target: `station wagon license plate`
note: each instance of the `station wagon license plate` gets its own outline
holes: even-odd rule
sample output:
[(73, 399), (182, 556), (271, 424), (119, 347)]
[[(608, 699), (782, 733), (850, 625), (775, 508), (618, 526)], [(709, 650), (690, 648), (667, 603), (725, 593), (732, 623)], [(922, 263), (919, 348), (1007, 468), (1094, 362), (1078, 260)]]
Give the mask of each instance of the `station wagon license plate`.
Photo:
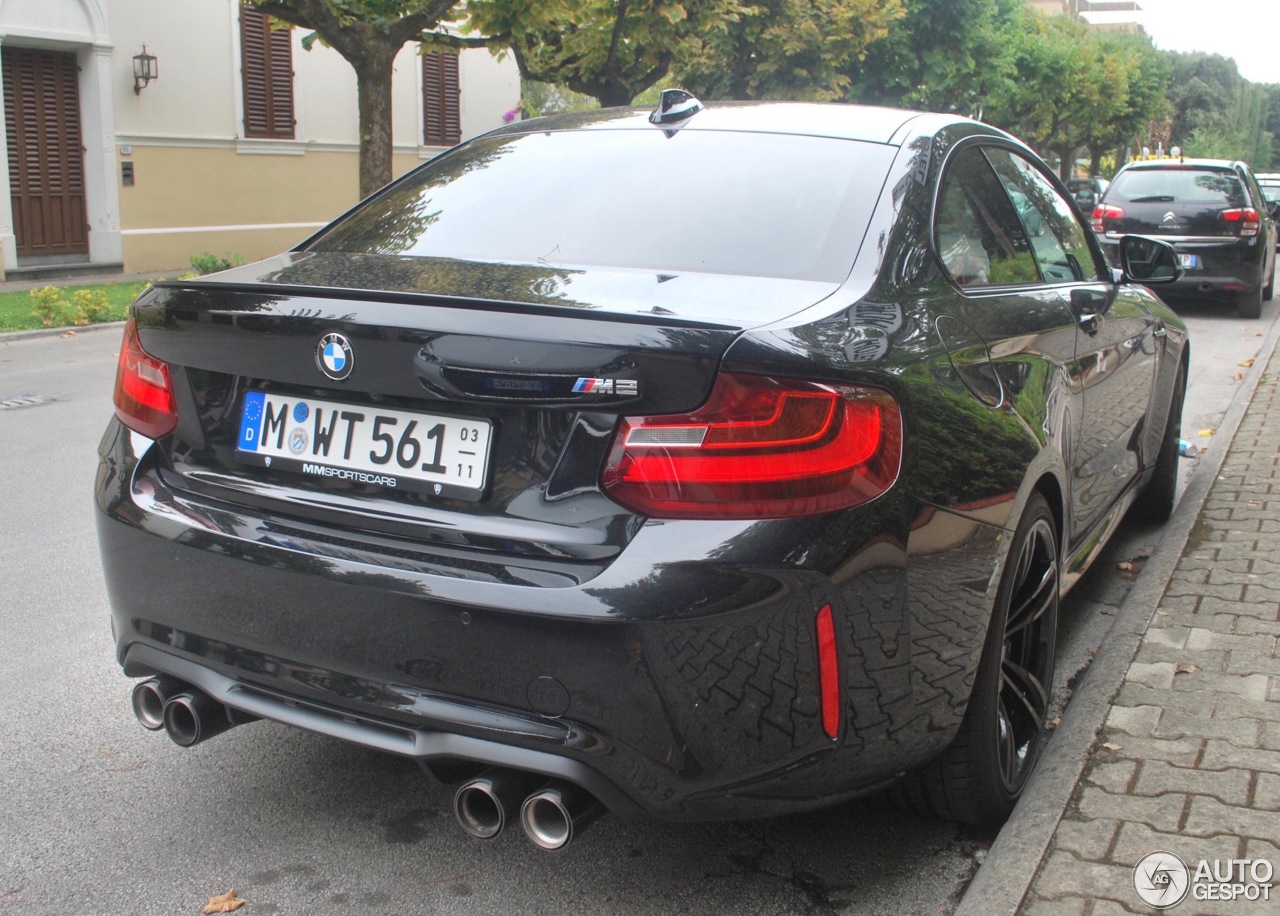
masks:
[(486, 483), (492, 424), (486, 420), (443, 416), (254, 391), (247, 392), (242, 410), (236, 456), (247, 463), (295, 471), (320, 479), (363, 484), (477, 500)]
[(1198, 268), (1198, 256), (1194, 254), (1189, 254), (1182, 253), (1178, 254), (1180, 265), (1185, 270)]

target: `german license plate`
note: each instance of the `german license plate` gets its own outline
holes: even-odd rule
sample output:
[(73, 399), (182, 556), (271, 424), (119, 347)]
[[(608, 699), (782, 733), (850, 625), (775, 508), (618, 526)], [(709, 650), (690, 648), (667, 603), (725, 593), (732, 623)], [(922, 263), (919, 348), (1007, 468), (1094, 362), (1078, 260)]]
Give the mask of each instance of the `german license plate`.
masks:
[(1182, 253), (1178, 254), (1180, 265), (1184, 269), (1194, 269), (1198, 267), (1198, 256), (1194, 254), (1189, 254)]
[(299, 472), (318, 479), (363, 484), (477, 500), (486, 482), (492, 426), (487, 420), (443, 416), (254, 391), (248, 391), (243, 404), (236, 455), (247, 463)]

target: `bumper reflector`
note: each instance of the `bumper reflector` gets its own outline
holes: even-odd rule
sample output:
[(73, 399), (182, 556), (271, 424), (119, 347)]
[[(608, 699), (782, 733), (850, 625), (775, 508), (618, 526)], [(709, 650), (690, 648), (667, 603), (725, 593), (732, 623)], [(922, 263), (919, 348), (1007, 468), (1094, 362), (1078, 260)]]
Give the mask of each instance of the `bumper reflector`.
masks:
[(832, 610), (830, 605), (824, 605), (816, 616), (816, 628), (821, 708), (823, 729), (827, 736), (833, 739), (838, 738), (841, 714), (841, 694), (839, 682), (838, 660)]

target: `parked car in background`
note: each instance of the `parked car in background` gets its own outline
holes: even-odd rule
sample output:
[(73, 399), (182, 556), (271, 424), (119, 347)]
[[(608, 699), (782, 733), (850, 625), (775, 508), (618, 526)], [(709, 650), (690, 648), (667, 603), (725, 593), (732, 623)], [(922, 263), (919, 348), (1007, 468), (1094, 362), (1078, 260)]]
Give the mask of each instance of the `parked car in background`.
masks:
[(1258, 318), (1263, 300), (1273, 298), (1276, 255), (1276, 223), (1256, 178), (1245, 162), (1184, 159), (1131, 162), (1119, 171), (1092, 214), (1092, 225), (1105, 250), (1114, 257), (1121, 240), (1132, 233), (1161, 238), (1175, 246), (1184, 272), (1180, 280), (1162, 290), (1162, 296), (1199, 298), (1235, 305), (1241, 317)]
[(1273, 220), (1277, 222), (1278, 229), (1274, 236), (1276, 243), (1280, 245), (1280, 173), (1257, 173), (1256, 177), (1260, 188), (1266, 201)]
[(1066, 185), (1072, 197), (1078, 211), (1088, 220), (1095, 205), (1110, 184), (1106, 179), (1095, 176), (1085, 178), (1072, 178), (1067, 180)]
[(140, 722), (187, 747), (253, 718), (267, 718), (412, 758), (454, 783), (457, 821), (474, 837), (491, 837), (516, 820), (539, 847), (562, 847), (600, 810), (681, 820), (759, 817), (833, 804), (914, 773), (910, 798), (942, 816), (986, 825), (1003, 821), (1022, 792), (1049, 727), (1058, 603), (1129, 509), (1163, 520), (1173, 507), (1181, 413), (1190, 352), (1184, 323), (1144, 286), (1175, 281), (1173, 248), (1135, 236), (1120, 241), (1113, 270), (1060, 182), (1027, 146), (995, 128), (956, 116), (853, 106), (773, 103), (709, 105), (669, 89), (658, 112), (612, 109), (517, 122), (458, 146), (399, 179), (285, 255), (218, 274), (155, 284), (134, 303), (123, 337), (113, 417), (100, 444), (96, 515), (118, 653)]

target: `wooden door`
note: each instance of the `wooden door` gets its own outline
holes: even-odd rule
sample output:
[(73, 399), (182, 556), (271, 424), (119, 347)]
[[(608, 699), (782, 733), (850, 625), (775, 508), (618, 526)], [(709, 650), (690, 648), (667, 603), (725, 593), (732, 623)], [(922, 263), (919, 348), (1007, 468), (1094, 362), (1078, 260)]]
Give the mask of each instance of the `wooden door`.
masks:
[(1, 53), (13, 220), (19, 257), (63, 256), (89, 253), (85, 200), (83, 154), (78, 92), (78, 67), (74, 53), (5, 46)]

